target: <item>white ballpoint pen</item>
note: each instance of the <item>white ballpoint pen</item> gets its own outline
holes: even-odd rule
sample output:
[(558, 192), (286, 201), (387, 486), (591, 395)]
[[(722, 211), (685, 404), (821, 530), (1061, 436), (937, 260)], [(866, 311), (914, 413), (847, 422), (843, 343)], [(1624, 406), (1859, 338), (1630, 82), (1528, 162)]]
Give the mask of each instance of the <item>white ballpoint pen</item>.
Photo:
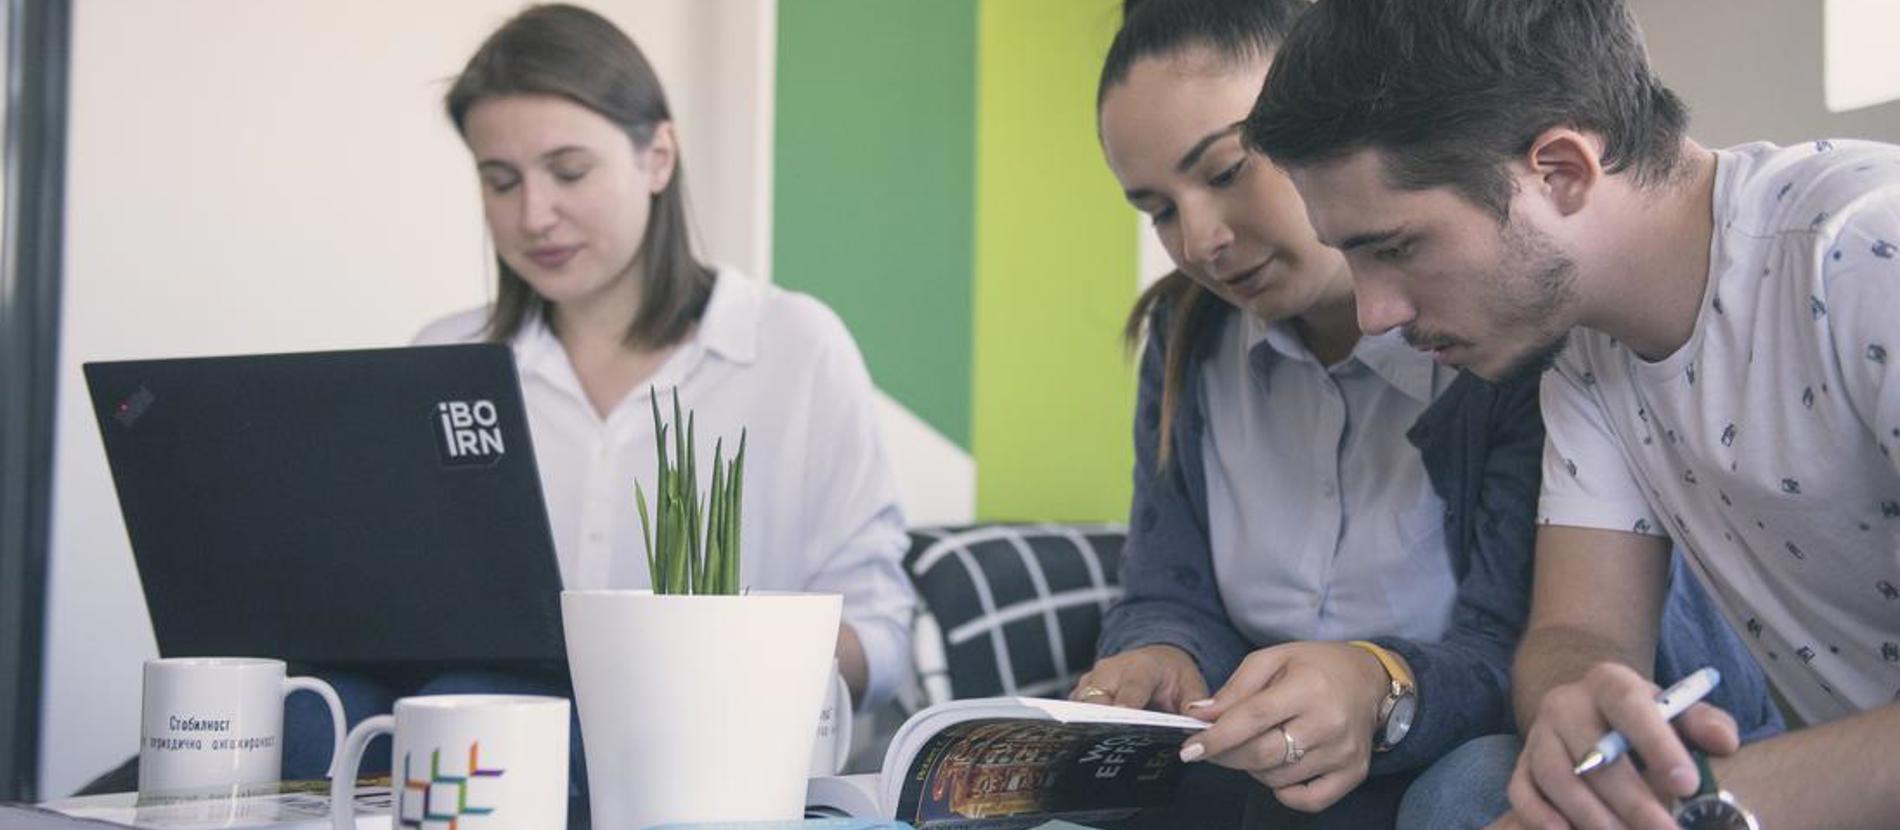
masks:
[[(1665, 721), (1672, 720), (1708, 695), (1720, 681), (1720, 672), (1712, 667), (1705, 667), (1688, 675), (1657, 695), (1656, 706)], [(1612, 730), (1595, 744), (1592, 750), (1575, 766), (1574, 774), (1581, 775), (1614, 762), (1628, 750), (1628, 740), (1618, 731)]]

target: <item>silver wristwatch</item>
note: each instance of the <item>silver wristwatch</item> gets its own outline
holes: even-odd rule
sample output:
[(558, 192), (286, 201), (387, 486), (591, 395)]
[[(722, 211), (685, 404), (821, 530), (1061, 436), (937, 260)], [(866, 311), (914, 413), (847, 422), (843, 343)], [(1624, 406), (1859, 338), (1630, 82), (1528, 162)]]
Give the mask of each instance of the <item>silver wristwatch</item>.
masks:
[(1756, 817), (1740, 804), (1729, 792), (1719, 789), (1705, 753), (1694, 751), (1701, 785), (1695, 794), (1677, 804), (1674, 815), (1677, 825), (1688, 830), (1760, 830)]

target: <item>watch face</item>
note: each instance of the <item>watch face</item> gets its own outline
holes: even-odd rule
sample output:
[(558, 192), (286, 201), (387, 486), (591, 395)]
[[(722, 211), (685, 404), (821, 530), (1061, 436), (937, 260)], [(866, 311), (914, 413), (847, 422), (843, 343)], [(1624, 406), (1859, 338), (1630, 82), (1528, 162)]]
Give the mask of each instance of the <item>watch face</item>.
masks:
[(1405, 737), (1411, 727), (1416, 711), (1417, 701), (1415, 696), (1407, 694), (1395, 701), (1385, 724), (1384, 737), (1384, 745), (1389, 746), (1396, 744)]
[(1707, 795), (1694, 798), (1680, 806), (1676, 813), (1676, 820), (1679, 827), (1689, 830), (1758, 830), (1755, 821), (1735, 803), (1718, 795)]

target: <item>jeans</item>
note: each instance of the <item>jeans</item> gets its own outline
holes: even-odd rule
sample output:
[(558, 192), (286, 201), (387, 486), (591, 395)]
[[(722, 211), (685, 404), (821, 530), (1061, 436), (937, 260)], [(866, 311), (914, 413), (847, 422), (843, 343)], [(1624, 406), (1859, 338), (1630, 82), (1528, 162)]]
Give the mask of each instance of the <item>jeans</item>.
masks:
[(1250, 828), (1271, 828), (1279, 830), (1373, 830), (1392, 827), (1401, 799), (1416, 773), (1410, 771), (1369, 777), (1335, 803), (1317, 813), (1305, 813), (1281, 804), (1268, 788), (1252, 781), (1254, 795), (1247, 807), (1245, 820), (1240, 826)]
[[(331, 715), (321, 699), (312, 694), (294, 694), (285, 698), (283, 714), (282, 779), (288, 781), (316, 780), (325, 777), (332, 761), (333, 736)], [(335, 671), (315, 671), (306, 673), (330, 684), (336, 691), (345, 711), (346, 731), (369, 717), (390, 713), (398, 696), (385, 681), (355, 673)], [(380, 775), (389, 773), (391, 744), (388, 736), (379, 736), (366, 747), (360, 775)]]
[(1458, 830), (1484, 827), (1508, 811), (1510, 807), (1506, 791), (1522, 743), (1516, 735), (1497, 734), (1472, 739), (1438, 760), (1414, 781), (1401, 800), (1396, 826), (1400, 830)]

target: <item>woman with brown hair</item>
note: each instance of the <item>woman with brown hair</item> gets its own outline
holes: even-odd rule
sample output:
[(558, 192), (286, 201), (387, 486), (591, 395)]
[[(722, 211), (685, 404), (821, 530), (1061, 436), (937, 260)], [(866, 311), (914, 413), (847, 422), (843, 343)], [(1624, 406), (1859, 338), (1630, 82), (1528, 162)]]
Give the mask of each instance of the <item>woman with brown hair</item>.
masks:
[(515, 351), (563, 577), (569, 588), (645, 588), (649, 577), (632, 495), (635, 480), (651, 480), (656, 464), (650, 395), (669, 403), (673, 389), (694, 413), (708, 470), (713, 439), (748, 439), (741, 584), (760, 589), (833, 591), (846, 598), (837, 658), (855, 699), (877, 701), (889, 696), (908, 661), (907, 627), (912, 598), (899, 564), (907, 539), (872, 410), (873, 388), (855, 344), (837, 316), (817, 300), (697, 259), (690, 240), (679, 138), (659, 79), (636, 45), (609, 21), (577, 6), (543, 5), (522, 12), (488, 37), (446, 94), (446, 111), (473, 154), (488, 228), (497, 253), (496, 302), (431, 324), (418, 338), (420, 344), (483, 340), (510, 344)]
[[(515, 356), (564, 585), (578, 589), (649, 588), (645, 549), (635, 507), (635, 481), (651, 493), (657, 453), (650, 405), (654, 393), (669, 407), (674, 391), (695, 416), (700, 469), (709, 469), (715, 437), (731, 447), (746, 435), (741, 580), (746, 588), (840, 593), (845, 600), (835, 656), (859, 708), (889, 698), (909, 668), (908, 624), (914, 600), (900, 564), (908, 539), (874, 415), (874, 390), (856, 345), (838, 317), (817, 300), (696, 258), (689, 233), (679, 137), (659, 78), (634, 42), (603, 16), (568, 4), (530, 6), (490, 35), (455, 79), (445, 98), (446, 111), (471, 153), (497, 262), (495, 302), (436, 321), (419, 333), (418, 345), (484, 341), (509, 344)], [(389, 688), (414, 693), (498, 691), (568, 694), (565, 679), (457, 672)], [(286, 757), (286, 775), (321, 774), (321, 757), (303, 764), (294, 748)], [(352, 720), (398, 695), (356, 694)], [(344, 682), (345, 697), (369, 684)], [(327, 718), (316, 715), (313, 732), (327, 728)], [(574, 786), (585, 785), (576, 764)]]

